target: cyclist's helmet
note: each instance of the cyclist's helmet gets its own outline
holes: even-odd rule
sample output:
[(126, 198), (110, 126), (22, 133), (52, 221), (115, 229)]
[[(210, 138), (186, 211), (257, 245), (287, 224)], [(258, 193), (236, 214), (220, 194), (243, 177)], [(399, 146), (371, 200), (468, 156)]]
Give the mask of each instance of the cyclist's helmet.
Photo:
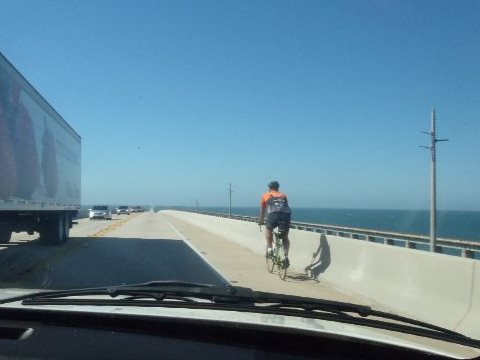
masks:
[(269, 189), (278, 190), (279, 188), (279, 182), (277, 181), (271, 181), (268, 185)]

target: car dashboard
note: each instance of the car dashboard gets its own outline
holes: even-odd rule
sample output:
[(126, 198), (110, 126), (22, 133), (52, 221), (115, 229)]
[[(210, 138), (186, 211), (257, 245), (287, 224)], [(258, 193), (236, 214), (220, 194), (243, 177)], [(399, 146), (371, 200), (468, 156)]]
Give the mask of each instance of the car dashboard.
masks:
[(0, 309), (0, 358), (23, 359), (103, 359), (107, 358), (124, 359), (216, 359), (265, 359), (269, 358), (286, 359), (364, 359), (406, 358), (411, 359), (441, 359), (445, 357), (383, 344), (354, 340), (346, 337), (322, 336), (265, 326), (248, 326), (238, 324), (179, 319), (172, 319), (92, 313), (77, 313), (31, 310), (10, 310)]

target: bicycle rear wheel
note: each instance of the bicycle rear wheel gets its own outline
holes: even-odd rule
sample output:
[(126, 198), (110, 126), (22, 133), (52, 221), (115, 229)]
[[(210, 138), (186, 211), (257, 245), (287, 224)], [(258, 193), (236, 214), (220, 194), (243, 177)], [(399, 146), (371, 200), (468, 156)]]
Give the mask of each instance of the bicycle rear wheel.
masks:
[(268, 254), (268, 246), (266, 250), (266, 256), (265, 254), (267, 267), (268, 272), (272, 273), (274, 268), (273, 254)]
[(279, 277), (283, 280), (285, 280), (287, 272), (287, 267), (285, 253), (283, 247), (282, 245), (282, 247), (278, 249), (278, 257), (279, 261), (277, 265), (278, 269)]

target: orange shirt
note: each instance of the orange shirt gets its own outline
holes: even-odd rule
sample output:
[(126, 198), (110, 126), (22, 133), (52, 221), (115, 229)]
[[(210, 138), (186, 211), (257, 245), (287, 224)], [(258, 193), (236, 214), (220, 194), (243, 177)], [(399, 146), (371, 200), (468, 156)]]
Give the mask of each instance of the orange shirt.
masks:
[(272, 190), (271, 191), (264, 193), (261, 200), (261, 207), (267, 209), (267, 213), (276, 212), (290, 212), (288, 205), (288, 200), (287, 195), (281, 192)]

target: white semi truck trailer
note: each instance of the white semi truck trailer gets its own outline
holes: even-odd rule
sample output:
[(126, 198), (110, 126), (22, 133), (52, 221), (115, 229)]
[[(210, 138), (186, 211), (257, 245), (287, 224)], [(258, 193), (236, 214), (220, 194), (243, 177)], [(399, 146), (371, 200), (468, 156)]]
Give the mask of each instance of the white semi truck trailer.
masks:
[(64, 243), (69, 238), (69, 231), (80, 207), (81, 169), (81, 138), (73, 129), (34, 88), (0, 52), (0, 243), (10, 242), (12, 232), (27, 232), (31, 234), (38, 231), (41, 243), (57, 245)]

